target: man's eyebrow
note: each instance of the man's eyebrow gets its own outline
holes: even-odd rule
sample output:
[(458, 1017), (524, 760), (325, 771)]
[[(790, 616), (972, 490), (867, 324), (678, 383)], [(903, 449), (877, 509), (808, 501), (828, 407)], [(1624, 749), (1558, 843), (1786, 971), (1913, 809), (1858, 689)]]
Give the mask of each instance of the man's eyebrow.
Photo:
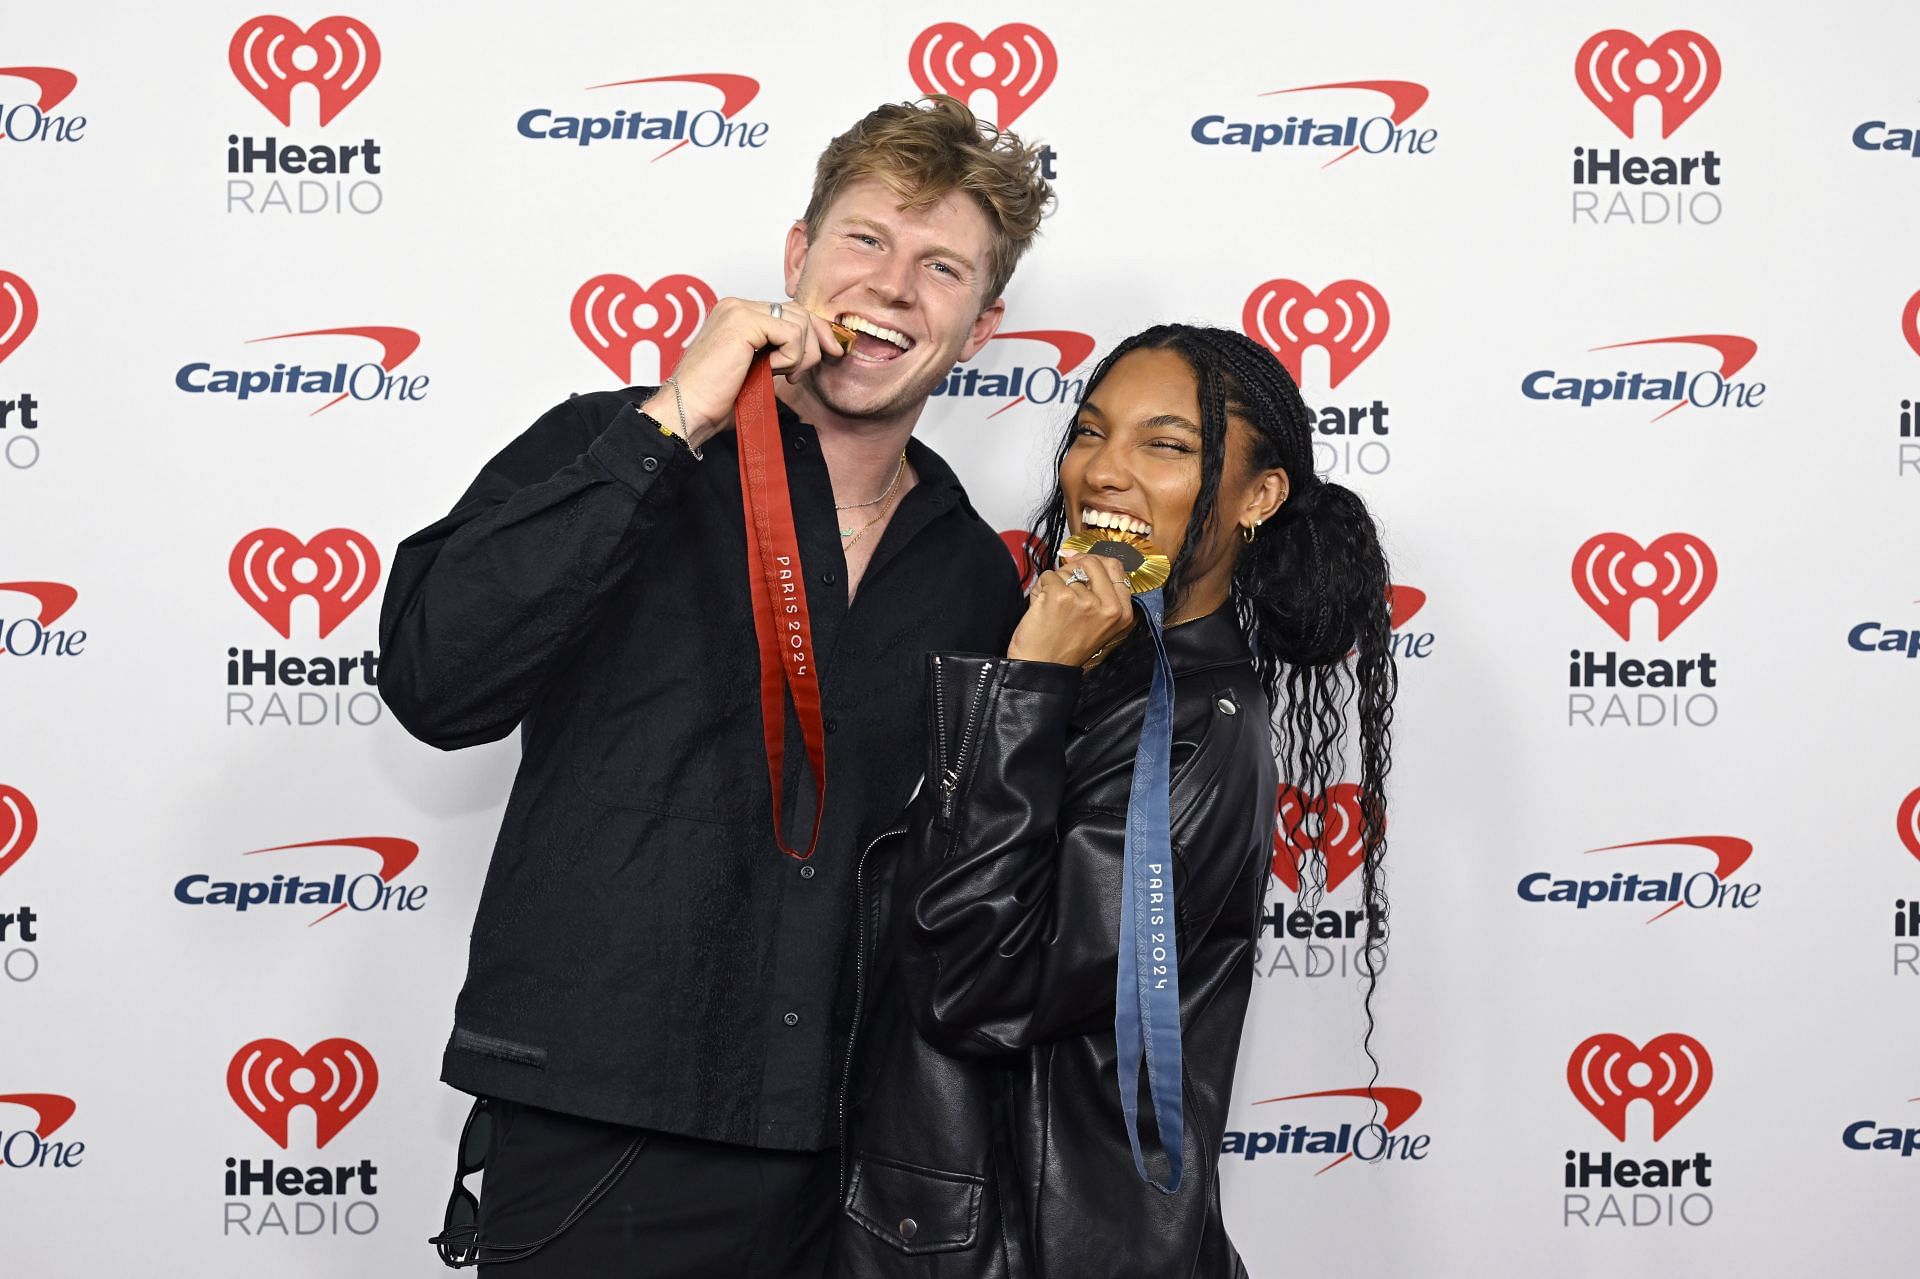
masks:
[[(955, 249), (936, 244), (925, 251), (926, 256), (952, 259), (964, 268), (971, 271), (976, 269), (976, 265), (969, 256)], [(889, 236), (893, 234), (892, 229), (884, 224), (861, 215), (850, 215), (842, 220), (842, 225), (864, 227)]]

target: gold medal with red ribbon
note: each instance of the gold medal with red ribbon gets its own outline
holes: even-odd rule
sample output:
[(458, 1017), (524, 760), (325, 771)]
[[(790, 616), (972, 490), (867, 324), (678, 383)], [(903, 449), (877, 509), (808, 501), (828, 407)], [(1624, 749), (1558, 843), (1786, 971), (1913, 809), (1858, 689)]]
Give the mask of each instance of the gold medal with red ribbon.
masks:
[[(783, 854), (803, 861), (811, 856), (816, 846), (824, 812), (826, 781), (824, 734), (818, 669), (768, 353), (755, 356), (734, 408), (755, 632), (759, 653), (762, 717), (771, 792), (774, 837)], [(783, 828), (784, 794), (785, 699), (790, 693), (816, 787), (813, 827), (804, 852), (787, 845)]]

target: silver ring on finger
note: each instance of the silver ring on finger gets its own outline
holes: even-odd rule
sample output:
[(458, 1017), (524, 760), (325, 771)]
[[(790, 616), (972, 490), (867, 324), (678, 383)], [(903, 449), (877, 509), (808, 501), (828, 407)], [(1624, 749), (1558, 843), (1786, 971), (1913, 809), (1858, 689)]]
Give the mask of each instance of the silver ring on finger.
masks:
[(782, 319), (783, 308), (783, 304), (778, 301), (769, 302), (770, 317), (776, 321)]
[(1090, 584), (1090, 578), (1083, 566), (1075, 565), (1066, 575), (1065, 581), (1074, 584)]

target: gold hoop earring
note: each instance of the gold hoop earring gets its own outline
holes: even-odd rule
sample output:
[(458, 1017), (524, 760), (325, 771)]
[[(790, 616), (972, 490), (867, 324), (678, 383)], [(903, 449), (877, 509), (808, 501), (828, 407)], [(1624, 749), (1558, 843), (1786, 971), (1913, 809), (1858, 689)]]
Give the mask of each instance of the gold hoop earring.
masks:
[(1251, 544), (1255, 539), (1260, 522), (1257, 518), (1251, 526), (1243, 526), (1243, 538), (1246, 543)]

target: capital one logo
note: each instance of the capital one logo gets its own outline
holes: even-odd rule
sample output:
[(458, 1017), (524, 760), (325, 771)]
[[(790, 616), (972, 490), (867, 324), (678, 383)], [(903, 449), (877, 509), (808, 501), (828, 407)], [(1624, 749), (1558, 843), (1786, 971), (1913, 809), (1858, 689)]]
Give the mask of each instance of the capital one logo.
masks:
[(1632, 33), (1612, 28), (1588, 38), (1576, 57), (1575, 80), (1584, 94), (1626, 137), (1633, 138), (1635, 109), (1640, 98), (1650, 97), (1661, 105), (1663, 139), (1671, 136), (1712, 95), (1721, 77), (1721, 59), (1712, 43), (1697, 32), (1682, 29), (1668, 32), (1648, 44)]
[(45, 1143), (72, 1118), (77, 1109), (76, 1101), (64, 1095), (37, 1093), (0, 1094), (0, 1106), (18, 1106), (34, 1112), (34, 1127), (9, 1131), (0, 1126), (0, 1167), (24, 1168), (45, 1165), (50, 1158), (56, 1167), (78, 1166), (81, 1145), (73, 1142), (70, 1154), (56, 1146), (50, 1148)]
[(323, 1148), (369, 1104), (378, 1086), (378, 1071), (372, 1055), (356, 1041), (337, 1037), (318, 1042), (303, 1054), (281, 1039), (261, 1038), (241, 1048), (230, 1061), (227, 1074), (227, 1089), (238, 1108), (282, 1149), (288, 1148), (290, 1113), (301, 1105), (311, 1108), (315, 1118), (316, 1148)]
[(372, 541), (356, 531), (343, 528), (327, 529), (304, 542), (281, 528), (263, 528), (247, 534), (234, 546), (229, 563), (230, 581), (243, 600), (284, 638), (292, 639), (292, 614), (295, 601), (303, 597), (314, 599), (319, 611), (318, 638), (324, 639), (371, 596), (379, 580), (381, 562)]
[(325, 127), (370, 84), (380, 65), (380, 46), (371, 29), (358, 19), (338, 15), (325, 18), (304, 30), (282, 16), (264, 15), (246, 21), (235, 31), (229, 46), (229, 65), (240, 84), (284, 126), (292, 127), (292, 94), (298, 85), (311, 85), (318, 96), (318, 125)]
[(1628, 1108), (1635, 1100), (1646, 1100), (1653, 1114), (1652, 1140), (1660, 1140), (1701, 1101), (1711, 1084), (1714, 1073), (1710, 1057), (1701, 1042), (1686, 1034), (1670, 1033), (1657, 1036), (1640, 1048), (1619, 1034), (1603, 1033), (1590, 1037), (1575, 1048), (1567, 1064), (1567, 1081), (1574, 1096), (1618, 1141), (1626, 1141)]
[[(1430, 90), (1417, 82), (1394, 80), (1333, 82), (1273, 91), (1259, 95), (1265, 97), (1330, 90), (1360, 90), (1378, 94), (1387, 98), (1389, 106), (1387, 138), (1382, 141), (1390, 145), (1399, 136), (1401, 127), (1429, 100)], [(1361, 139), (1322, 165), (1323, 169), (1338, 163), (1365, 147), (1373, 152), (1384, 148), (1371, 137), (1372, 130), (1370, 122), (1362, 131)], [(1257, 136), (1253, 143), (1255, 151), (1261, 148)], [(1268, 129), (1278, 128), (1269, 124)]]
[[(0, 67), (0, 76), (26, 80), (34, 84), (38, 91), (33, 106), (35, 113), (47, 113), (69, 96), (77, 86), (78, 80), (74, 73), (58, 68), (39, 66)], [(11, 136), (16, 140), (21, 137), (21, 130), (8, 119), (4, 121), (11, 130)], [(0, 131), (0, 138), (9, 137), (8, 132)]]
[(0, 270), (0, 362), (4, 360), (27, 339), (36, 325), (39, 313), (37, 299), (32, 289), (22, 277), (10, 271)]
[(1400, 585), (1390, 585), (1388, 589), (1390, 609), (1390, 629), (1398, 631), (1422, 609), (1427, 599), (1427, 593), (1418, 588)]
[(1689, 533), (1667, 533), (1644, 547), (1626, 534), (1610, 532), (1592, 536), (1573, 556), (1572, 581), (1578, 595), (1624, 641), (1631, 641), (1631, 611), (1635, 601), (1653, 600), (1657, 614), (1657, 639), (1663, 641), (1705, 601), (1717, 582), (1717, 563), (1707, 543)]
[[(1281, 1134), (1247, 1133), (1243, 1157), (1251, 1160), (1264, 1153), (1302, 1149), (1312, 1151), (1342, 1149), (1346, 1152), (1316, 1171), (1317, 1177), (1357, 1156), (1369, 1163), (1391, 1157), (1396, 1148), (1392, 1135), (1412, 1118), (1424, 1102), (1421, 1094), (1413, 1089), (1379, 1086), (1325, 1090), (1259, 1100), (1250, 1104), (1257, 1106), (1333, 1098), (1365, 1100), (1378, 1106), (1383, 1115), (1362, 1127), (1349, 1141), (1332, 1142), (1333, 1133), (1312, 1134), (1309, 1129), (1309, 1140), (1293, 1146), (1284, 1145)], [(1422, 1159), (1427, 1138), (1423, 1137), (1403, 1148), (1403, 1157)], [(1288, 1136), (1298, 1135), (1301, 1130), (1288, 1124)], [(1323, 1139), (1317, 1142), (1310, 1140), (1316, 1136)]]
[(1362, 790), (1355, 784), (1340, 782), (1316, 798), (1288, 784), (1280, 786), (1276, 807), (1271, 868), (1275, 877), (1296, 895), (1302, 891), (1303, 869), (1316, 847), (1325, 859), (1325, 893), (1333, 893), (1364, 864)]
[(1383, 295), (1371, 285), (1355, 279), (1339, 280), (1316, 293), (1298, 280), (1274, 279), (1255, 287), (1243, 306), (1243, 332), (1265, 345), (1281, 360), (1297, 383), (1302, 383), (1303, 354), (1314, 346), (1327, 353), (1330, 390), (1336, 388), (1378, 348), (1388, 331), (1389, 311)]
[(8, 620), (4, 612), (0, 612), (0, 656), (10, 655), (28, 657), (38, 654), (76, 655), (85, 639), (85, 631), (68, 633), (51, 631), (52, 624), (70, 610), (77, 601), (79, 591), (68, 584), (48, 581), (0, 582), (0, 594), (11, 593), (27, 595), (36, 601), (38, 608), (32, 616), (23, 616)]
[(660, 382), (669, 376), (717, 302), (717, 295), (703, 280), (688, 274), (670, 274), (645, 287), (623, 274), (609, 273), (591, 278), (576, 291), (570, 306), (571, 323), (578, 340), (625, 384), (632, 379), (633, 349), (643, 342), (652, 343), (658, 354)]
[(1006, 130), (1047, 90), (1058, 72), (1057, 51), (1045, 33), (1028, 23), (1006, 23), (982, 36), (963, 23), (943, 22), (927, 28), (915, 39), (908, 54), (911, 77), (924, 94), (945, 94), (973, 106), (975, 94), (990, 94), (996, 106), (986, 118)]
[(1053, 349), (1052, 363), (1032, 366), (1017, 364), (1011, 373), (995, 373), (977, 366), (955, 365), (946, 381), (932, 391), (934, 396), (962, 397), (1011, 395), (1005, 404), (986, 415), (989, 420), (1024, 403), (1076, 405), (1084, 392), (1084, 381), (1066, 376), (1086, 361), (1097, 344), (1092, 335), (1076, 331), (1039, 329), (997, 332), (989, 342), (999, 342), (1033, 343)]
[(36, 811), (27, 796), (17, 788), (0, 783), (0, 875), (4, 875), (31, 847), (37, 834), (38, 822)]

